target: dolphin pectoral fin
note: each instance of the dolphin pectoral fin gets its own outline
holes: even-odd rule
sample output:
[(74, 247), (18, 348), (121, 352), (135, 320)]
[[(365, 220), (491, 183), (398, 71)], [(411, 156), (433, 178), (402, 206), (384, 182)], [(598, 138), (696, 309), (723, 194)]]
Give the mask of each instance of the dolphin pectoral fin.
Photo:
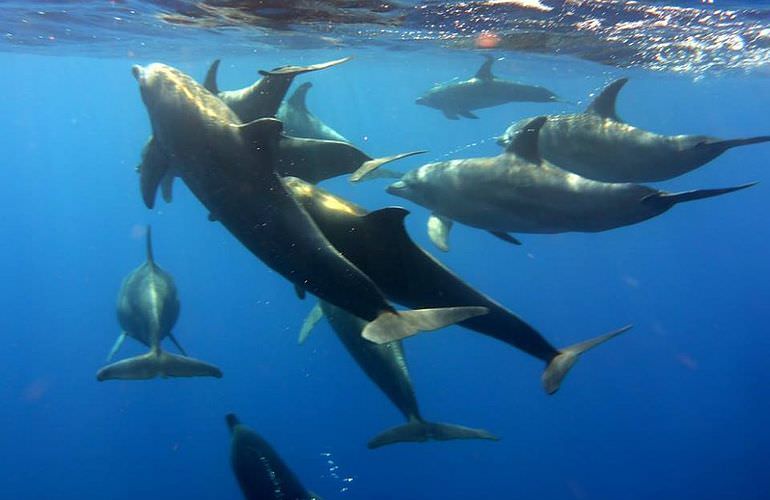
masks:
[(542, 376), (543, 387), (548, 394), (553, 394), (558, 390), (565, 376), (583, 353), (631, 329), (633, 325), (628, 325), (611, 332), (568, 347), (562, 350), (549, 361)]
[(484, 307), (471, 306), (469, 307), (457, 307), (435, 308), (401, 311), (397, 313), (392, 311), (383, 312), (374, 320), (366, 324), (362, 332), (362, 337), (374, 343), (381, 344), (391, 342), (415, 335), (420, 332), (436, 330), (478, 316), (488, 313), (488, 309)]
[(450, 219), (432, 212), (427, 222), (427, 230), (429, 238), (440, 251), (448, 252), (449, 250), (448, 238), (454, 222)]
[(628, 82), (628, 78), (621, 78), (607, 85), (588, 107), (586, 112), (595, 114), (601, 117), (610, 119), (616, 121), (623, 122), (617, 115), (616, 110), (616, 102), (618, 94), (623, 87)]
[(523, 126), (516, 130), (506, 151), (515, 155), (531, 163), (538, 164), (542, 163), (542, 157), (540, 153), (538, 144), (540, 131), (548, 119), (544, 116), (540, 116), (532, 119)]
[(488, 54), (483, 55), (486, 59), (485, 61), (476, 73), (475, 77), (481, 80), (492, 80), (494, 77), (491, 70), (493, 64), (496, 58)]
[(167, 171), (162, 180), (160, 186), (163, 200), (167, 203), (171, 203), (173, 200), (173, 184), (175, 176), (171, 171)]
[(140, 187), (143, 200), (147, 208), (153, 209), (158, 188), (169, 171), (170, 164), (167, 158), (153, 137), (146, 145), (142, 153), (142, 162), (138, 168), (140, 176)]
[(168, 336), (171, 341), (183, 356), (187, 356), (186, 352), (181, 345), (174, 335), (171, 333), (169, 333)]
[(372, 438), (367, 445), (369, 449), (373, 449), (392, 444), (404, 442), (423, 442), (431, 440), (442, 441), (462, 439), (482, 439), (498, 441), (498, 437), (483, 429), (478, 429), (451, 424), (426, 422), (418, 420), (388, 429)]
[(694, 190), (675, 193), (671, 193), (661, 192), (653, 193), (642, 198), (641, 202), (650, 206), (661, 209), (667, 209), (678, 203), (693, 201), (722, 195), (749, 188), (757, 184), (757, 182), (753, 182), (742, 185), (724, 188)]
[(301, 327), (298, 339), (298, 344), (302, 345), (306, 341), (316, 324), (320, 321), (323, 316), (323, 311), (319, 302), (317, 302), (311, 310), (307, 317), (305, 319)]
[(306, 290), (303, 288), (297, 285), (293, 285), (294, 290), (296, 295), (298, 299), (303, 300), (306, 298)]
[(357, 182), (364, 179), (381, 178), (400, 178), (402, 175), (386, 170), (382, 170), (388, 174), (383, 174), (381, 171), (379, 175), (372, 174), (383, 165), (398, 160), (412, 156), (425, 153), (427, 151), (421, 150), (372, 159), (364, 162), (361, 165), (356, 171), (352, 173), (349, 179), (352, 182)]
[(121, 333), (116, 340), (106, 359), (109, 362), (114, 356), (117, 352), (122, 346), (127, 336), (126, 332), (121, 332)]
[(269, 71), (260, 70), (259, 74), (263, 76), (274, 75), (294, 75), (321, 70), (344, 63), (352, 59), (349, 55), (348, 57), (317, 64), (305, 66), (282, 66)]
[(509, 234), (504, 232), (494, 231), (487, 231), (492, 235), (504, 241), (518, 246), (522, 245), (521, 241)]
[(461, 110), (457, 112), (459, 113), (458, 114), (464, 117), (471, 119), (479, 119), (479, 117), (470, 111), (468, 110)]
[(159, 376), (164, 377), (186, 377), (209, 376), (221, 378), (222, 374), (217, 367), (195, 359), (177, 355), (170, 354), (160, 350), (153, 350), (146, 354), (126, 359), (106, 366), (99, 370), (97, 374), (97, 381), (112, 380), (142, 380), (151, 379)]
[(217, 84), (217, 75), (219, 66), (221, 61), (219, 58), (213, 61), (208, 70), (205, 77), (203, 86), (210, 92), (216, 95), (220, 92)]
[(446, 109), (441, 109), (441, 110), (445, 117), (451, 120), (457, 120), (459, 119), (458, 115), (455, 111)]

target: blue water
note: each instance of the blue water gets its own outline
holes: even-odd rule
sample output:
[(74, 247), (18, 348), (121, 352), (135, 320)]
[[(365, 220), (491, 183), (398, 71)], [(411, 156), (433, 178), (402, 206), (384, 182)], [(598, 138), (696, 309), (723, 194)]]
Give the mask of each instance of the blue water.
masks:
[[(770, 250), (768, 145), (732, 150), (700, 170), (659, 186), (672, 191), (761, 181), (757, 187), (728, 196), (679, 206), (648, 222), (599, 234), (518, 235), (524, 246), (513, 247), (480, 231), (455, 225), (452, 251), (438, 257), (469, 282), (517, 312), (557, 346), (565, 346), (632, 322), (634, 330), (584, 356), (555, 396), (545, 396), (540, 385), (541, 363), (502, 343), (458, 327), (419, 336), (404, 343), (423, 415), (428, 419), (486, 428), (503, 440), (405, 444), (367, 451), (367, 440), (403, 419), (352, 361), (324, 321), (303, 347), (296, 344), (297, 331), (314, 300), (298, 301), (291, 285), (252, 256), (219, 224), (208, 222), (202, 205), (179, 182), (174, 203), (149, 211), (142, 205), (135, 168), (150, 128), (130, 66), (156, 61), (153, 55), (97, 54), (70, 46), (64, 56), (53, 49), (0, 51), (0, 107), (3, 111), (0, 233), (5, 237), (0, 260), (4, 375), (0, 384), (1, 496), (10, 499), (240, 498), (228, 463), (229, 438), (223, 415), (232, 411), (271, 442), (308, 488), (327, 499), (511, 499), (667, 499), (768, 498), (770, 400), (767, 393)], [(261, 70), (284, 64), (307, 64), (353, 55), (348, 64), (297, 79), (314, 83), (308, 102), (315, 114), (373, 156), (426, 148), (429, 154), (393, 164), (404, 171), (431, 160), (498, 154), (493, 138), (521, 117), (583, 109), (592, 93), (617, 76), (632, 77), (619, 99), (619, 114), (630, 123), (662, 133), (701, 133), (728, 138), (770, 133), (770, 87), (764, 71), (680, 72), (614, 68), (572, 58), (500, 51), (496, 74), (546, 86), (579, 105), (521, 103), (479, 111), (480, 120), (449, 121), (436, 111), (412, 103), (432, 83), (473, 74), (482, 60), (477, 51), (416, 47), (421, 50), (396, 51), (374, 46), (221, 54), (220, 88), (249, 85)], [(119, 332), (114, 302), (122, 277), (144, 260), (143, 225), (153, 225), (156, 261), (175, 277), (183, 307), (175, 332), (189, 354), (222, 367), (224, 378), (97, 383), (94, 376)], [(426, 210), (384, 193), (385, 180), (356, 185), (337, 178), (323, 186), (371, 209), (401, 203), (413, 212), (407, 222), (411, 237), (433, 252), (425, 233)], [(157, 58), (201, 79), (216, 48), (208, 37)], [(119, 356), (143, 353), (145, 348), (128, 339)]]

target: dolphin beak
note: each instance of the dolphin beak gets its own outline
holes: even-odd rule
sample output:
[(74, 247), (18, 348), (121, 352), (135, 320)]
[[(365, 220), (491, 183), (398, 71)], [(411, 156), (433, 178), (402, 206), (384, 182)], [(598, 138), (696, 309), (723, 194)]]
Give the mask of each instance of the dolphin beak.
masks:
[(386, 188), (386, 192), (390, 194), (397, 195), (399, 194), (399, 191), (403, 190), (407, 187), (405, 182), (399, 180), (390, 185)]
[(141, 66), (137, 65), (133, 65), (131, 70), (133, 75), (137, 81), (141, 82), (144, 75), (144, 68)]

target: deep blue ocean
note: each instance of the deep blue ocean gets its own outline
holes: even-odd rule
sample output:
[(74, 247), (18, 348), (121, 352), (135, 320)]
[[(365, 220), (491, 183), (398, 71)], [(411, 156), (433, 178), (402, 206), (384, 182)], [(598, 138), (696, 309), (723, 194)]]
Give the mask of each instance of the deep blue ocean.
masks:
[[(631, 78), (618, 100), (618, 114), (631, 124), (665, 134), (704, 134), (727, 138), (770, 134), (770, 74), (761, 44), (735, 50), (733, 62), (693, 54), (690, 67), (653, 67), (641, 58), (611, 66), (554, 51), (493, 50), (497, 76), (546, 86), (573, 103), (511, 103), (477, 112), (481, 119), (453, 121), (413, 101), (434, 83), (473, 75), (483, 61), (481, 51), (408, 37), (362, 43), (353, 30), (314, 49), (306, 32), (301, 44), (284, 44), (290, 30), (261, 31), (258, 49), (246, 49), (249, 34), (230, 28), (168, 36), (130, 31), (102, 46), (75, 39), (59, 44), (41, 42), (50, 32), (41, 26), (37, 43), (17, 43), (8, 35), (16, 25), (32, 41), (35, 32), (9, 4), (2, 9), (4, 38), (0, 43), (2, 131), (0, 288), (2, 347), (0, 497), (10, 499), (233, 499), (242, 497), (229, 465), (229, 435), (223, 417), (231, 411), (270, 442), (307, 487), (326, 499), (770, 499), (770, 401), (768, 390), (770, 271), (770, 145), (762, 144), (731, 150), (699, 170), (655, 186), (672, 191), (760, 182), (756, 187), (727, 196), (679, 205), (661, 216), (639, 224), (596, 234), (516, 235), (524, 245), (511, 246), (479, 230), (455, 224), (450, 253), (439, 253), (425, 235), (428, 210), (385, 193), (385, 179), (352, 185), (343, 177), (324, 182), (323, 187), (372, 209), (393, 205), (406, 206), (409, 235), (471, 284), (510, 308), (557, 346), (567, 346), (632, 322), (628, 333), (586, 354), (553, 397), (542, 392), (542, 362), (491, 338), (456, 327), (414, 337), (403, 342), (422, 413), (427, 419), (489, 429), (502, 440), (409, 443), (368, 450), (367, 440), (404, 419), (351, 359), (325, 321), (301, 347), (297, 332), (316, 299), (298, 300), (291, 284), (252, 255), (178, 182), (173, 203), (144, 208), (135, 169), (151, 127), (130, 66), (161, 61), (201, 79), (213, 57), (222, 57), (219, 87), (233, 90), (253, 83), (258, 70), (354, 56), (345, 65), (298, 77), (294, 85), (313, 81), (307, 104), (315, 114), (373, 157), (425, 148), (430, 152), (391, 165), (402, 172), (431, 161), (499, 154), (494, 138), (522, 117), (582, 110), (605, 84), (623, 75)], [(220, 366), (224, 377), (97, 382), (95, 376), (120, 331), (114, 313), (121, 279), (144, 260), (144, 225), (152, 224), (156, 262), (175, 277), (182, 311), (174, 332), (190, 355)], [(108, 7), (98, 2), (69, 2), (73, 8), (102, 10), (82, 32), (115, 34)], [(128, 338), (119, 358), (144, 353), (147, 348)], [(178, 29), (150, 21), (156, 31)], [(766, 16), (744, 18), (770, 26)], [(183, 2), (160, 2), (165, 10)]]

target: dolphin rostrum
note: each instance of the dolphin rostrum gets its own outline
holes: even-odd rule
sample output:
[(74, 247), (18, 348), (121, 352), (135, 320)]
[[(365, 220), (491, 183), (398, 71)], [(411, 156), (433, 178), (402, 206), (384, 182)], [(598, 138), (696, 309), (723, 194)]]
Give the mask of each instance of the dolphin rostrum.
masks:
[(236, 415), (228, 414), (225, 418), (231, 437), (230, 461), (232, 469), (246, 500), (322, 500), (318, 496), (305, 489), (296, 475), (286, 464), (268, 442), (250, 428), (240, 423)]
[[(623, 78), (611, 83), (597, 96), (585, 112), (576, 114), (550, 115), (539, 133), (539, 149), (544, 159), (564, 169), (590, 179), (607, 182), (654, 182), (667, 180), (684, 174), (700, 167), (734, 147), (770, 141), (770, 136), (763, 136), (726, 140), (700, 135), (662, 135), (644, 130), (624, 122), (616, 112), (617, 95), (629, 79)], [(503, 146), (508, 146), (517, 131), (532, 119), (525, 119), (511, 126), (497, 141)]]
[[(123, 360), (104, 367), (97, 374), (97, 380), (124, 379), (138, 380), (158, 377), (180, 377), (211, 376), (219, 378), (223, 375), (217, 367), (188, 357), (175, 338), (171, 331), (178, 318), (180, 306), (173, 278), (154, 261), (152, 249), (151, 232), (148, 226), (146, 236), (146, 261), (126, 277), (119, 292), (117, 307), (118, 320), (123, 330), (109, 355), (108, 360), (112, 358), (128, 335), (151, 348), (147, 354)], [(161, 350), (161, 341), (166, 337), (170, 338), (183, 355), (174, 355)]]
[(314, 307), (303, 325), (300, 336), (300, 343), (304, 342), (313, 327), (321, 317), (325, 316), (342, 343), (359, 366), (401, 412), (407, 420), (406, 424), (390, 428), (371, 439), (367, 445), (371, 449), (400, 442), (423, 442), (431, 440), (479, 439), (498, 440), (496, 436), (483, 429), (476, 429), (452, 424), (428, 422), (422, 418), (409, 374), (402, 344), (398, 340), (384, 344), (376, 344), (364, 339), (360, 334), (366, 322), (324, 301), (319, 301)]
[(155, 63), (145, 67), (133, 66), (133, 72), (149, 115), (158, 158), (141, 171), (140, 185), (145, 204), (152, 209), (158, 186), (170, 169), (177, 173), (215, 219), (219, 221), (250, 251), (270, 267), (295, 285), (368, 321), (365, 331), (377, 337), (381, 330), (398, 332), (406, 336), (443, 327), (486, 312), (482, 307), (465, 307), (397, 312), (388, 302), (372, 280), (333, 247), (312, 220), (287, 191), (275, 171), (272, 147), (280, 130), (280, 122), (270, 117), (243, 124), (228, 106), (187, 75), (167, 65)]

